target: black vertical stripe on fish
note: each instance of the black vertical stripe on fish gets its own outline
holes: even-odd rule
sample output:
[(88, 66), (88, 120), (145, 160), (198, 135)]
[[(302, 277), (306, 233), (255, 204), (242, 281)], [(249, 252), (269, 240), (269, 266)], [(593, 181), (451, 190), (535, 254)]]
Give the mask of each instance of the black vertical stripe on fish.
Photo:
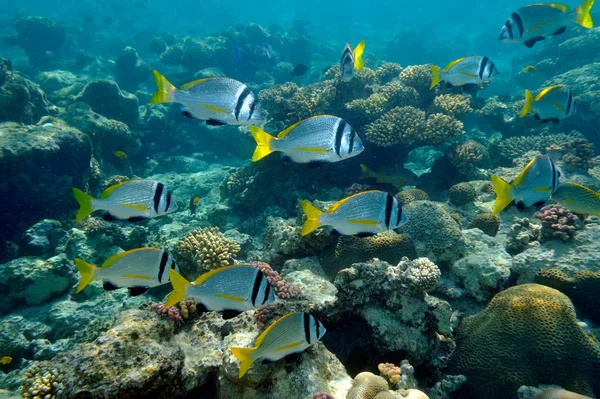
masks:
[(389, 228), (391, 217), (393, 203), (394, 197), (390, 194), (388, 192), (386, 200), (385, 217), (385, 226)]
[(482, 79), (483, 79), (483, 74), (485, 70), (485, 68), (489, 60), (488, 58), (484, 56), (482, 59), (479, 70), (479, 78)]
[(168, 210), (171, 202), (172, 196), (171, 192), (169, 191), (167, 191), (167, 194), (165, 207), (164, 212), (166, 213)]
[(514, 39), (513, 33), (513, 29), (512, 18), (509, 18), (506, 23), (507, 30), (509, 35), (510, 39)]
[(245, 100), (251, 92), (251, 90), (246, 86), (238, 98), (236, 106), (234, 115), (237, 121), (238, 120), (239, 122), (239, 115), (240, 113)]
[(167, 251), (163, 251), (163, 252), (160, 263), (158, 276), (158, 280), (161, 284), (162, 283), (162, 279), (166, 266), (167, 263), (169, 259), (169, 253), (168, 255)]
[(566, 116), (570, 115), (571, 108), (572, 104), (572, 94), (570, 90), (568, 90), (568, 101), (566, 111)]
[(556, 188), (556, 181), (557, 183), (556, 172), (557, 174), (556, 168), (553, 161), (550, 158), (549, 161), (551, 165), (552, 185), (551, 194), (553, 194), (555, 192)]
[(159, 207), (160, 201), (164, 187), (164, 185), (163, 184), (159, 182), (157, 185), (154, 196), (154, 208), (156, 213), (160, 212), (159, 211)]
[(261, 271), (257, 269), (257, 275), (256, 275), (254, 283), (251, 297), (251, 301), (254, 307), (255, 305), (256, 307), (256, 298), (257, 298), (260, 287), (263, 277), (264, 277), (262, 272)]
[(262, 303), (263, 306), (266, 302), (268, 300), (271, 288), (271, 285), (267, 282), (265, 290), (264, 297)]
[(335, 139), (335, 143), (334, 148), (337, 155), (341, 158), (340, 153), (341, 142), (342, 140), (344, 130), (347, 124), (345, 121), (340, 119), (338, 125), (336, 132)]
[(398, 206), (397, 213), (397, 217), (396, 226), (400, 225), (401, 218), (402, 214), (402, 208), (399, 204)]
[(304, 313), (303, 316), (303, 324), (305, 336), (307, 343), (311, 344), (310, 329), (310, 316), (308, 313)]
[(255, 110), (255, 108), (258, 102), (256, 96), (253, 96), (251, 101), (249, 114), (247, 120), (250, 120), (252, 117)]
[(348, 154), (352, 153), (353, 149), (354, 139), (355, 141), (356, 132), (353, 130), (351, 130), (349, 141), (349, 145)]
[(522, 20), (520, 16), (517, 12), (514, 12), (511, 16), (513, 20), (516, 24), (519, 31), (519, 37), (520, 39), (523, 35), (523, 24)]
[(320, 324), (319, 320), (315, 319), (315, 336), (317, 340), (319, 337), (319, 331), (321, 323)]

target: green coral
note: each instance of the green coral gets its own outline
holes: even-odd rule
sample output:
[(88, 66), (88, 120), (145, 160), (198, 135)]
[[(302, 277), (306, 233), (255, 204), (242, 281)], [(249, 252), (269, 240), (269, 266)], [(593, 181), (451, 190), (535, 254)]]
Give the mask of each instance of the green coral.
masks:
[(449, 115), (437, 113), (429, 116), (426, 125), (424, 142), (429, 145), (436, 145), (460, 136), (464, 133), (464, 127), (462, 122)]
[(475, 189), (471, 184), (467, 182), (463, 182), (454, 185), (450, 188), (448, 193), (450, 202), (456, 206), (462, 206), (472, 202), (477, 198), (477, 195)]
[(240, 250), (240, 246), (234, 241), (225, 237), (220, 232), (218, 228), (212, 227), (193, 230), (179, 240), (176, 247), (176, 251), (180, 257), (178, 264), (183, 274), (193, 278), (198, 276), (215, 268), (226, 266), (232, 264), (236, 255)]
[(382, 147), (389, 147), (400, 143), (405, 144), (412, 144), (420, 140), (422, 133), (426, 128), (425, 112), (410, 106), (405, 107), (396, 107), (383, 115), (378, 120), (366, 126), (366, 139), (376, 145)]
[(510, 288), (496, 295), (484, 310), (463, 320), (456, 337), (456, 348), (451, 362), (452, 368), (467, 377), (468, 397), (475, 399), (517, 399), (517, 389), (523, 385), (533, 386), (549, 382), (586, 395), (600, 394), (599, 364), (600, 348), (598, 341), (582, 329), (578, 323), (572, 303), (567, 296), (554, 289), (537, 284), (525, 284)]
[(490, 213), (477, 216), (468, 226), (469, 229), (478, 228), (486, 234), (494, 238), (497, 234), (500, 226), (500, 218), (496, 215)]

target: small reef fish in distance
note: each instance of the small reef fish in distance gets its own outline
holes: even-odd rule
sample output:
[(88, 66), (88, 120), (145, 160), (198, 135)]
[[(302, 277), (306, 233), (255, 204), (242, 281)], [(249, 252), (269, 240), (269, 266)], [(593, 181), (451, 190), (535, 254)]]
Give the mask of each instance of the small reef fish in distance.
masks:
[(221, 311), (225, 310), (238, 311), (244, 311), (254, 309), (275, 302), (275, 296), (274, 291), (263, 272), (257, 268), (250, 265), (233, 265), (212, 270), (200, 276), (193, 282), (188, 281), (175, 270), (169, 270), (173, 291), (168, 295), (165, 307), (170, 307), (188, 298), (194, 298), (198, 304), (203, 305), (207, 311)]
[(79, 222), (92, 213), (99, 210), (103, 210), (109, 212), (104, 216), (104, 220), (127, 220), (134, 222), (171, 213), (178, 209), (175, 197), (171, 193), (161, 182), (140, 179), (121, 182), (106, 189), (97, 199), (78, 189), (73, 187), (74, 195), (80, 206), (75, 221)]
[(557, 85), (546, 88), (534, 98), (529, 90), (525, 90), (525, 104), (520, 114), (520, 119), (533, 111), (535, 119), (540, 121), (541, 124), (551, 121), (556, 124), (561, 120), (569, 117), (574, 114), (576, 106), (576, 102), (573, 97), (571, 90), (567, 87), (562, 85)]
[(263, 359), (271, 361), (276, 361), (294, 353), (300, 353), (320, 340), (326, 332), (326, 330), (322, 323), (313, 316), (307, 313), (290, 313), (277, 320), (272, 324), (263, 332), (259, 336), (256, 340), (253, 348), (246, 348), (232, 347), (231, 350), (240, 363), (239, 378), (243, 377), (254, 362)]
[(364, 40), (358, 44), (353, 51), (352, 48), (347, 42), (342, 53), (340, 63), (340, 67), (341, 79), (346, 82), (350, 81), (354, 76), (356, 70), (362, 70), (364, 66), (364, 62), (362, 58), (364, 52), (365, 44)]
[(261, 124), (265, 121), (262, 107), (256, 95), (243, 83), (233, 79), (220, 77), (205, 78), (186, 83), (178, 89), (170, 83), (158, 71), (153, 70), (154, 79), (158, 89), (150, 100), (150, 104), (173, 102), (183, 105), (182, 114), (187, 117), (206, 121), (208, 125), (216, 126), (223, 125), (242, 125)]
[(12, 361), (12, 357), (8, 356), (2, 356), (4, 357), (0, 358), (0, 364), (5, 365), (10, 364)]
[(536, 66), (528, 65), (524, 67), (523, 66), (522, 71), (523, 73), (530, 74), (537, 72)]
[(573, 212), (600, 216), (600, 193), (582, 185), (572, 182), (567, 182), (560, 184), (552, 196), (552, 199), (559, 203), (562, 206), (569, 209)]
[(568, 6), (556, 3), (543, 3), (527, 5), (512, 13), (502, 28), (499, 38), (500, 42), (515, 43), (522, 43), (529, 48), (533, 47), (537, 42), (545, 40), (546, 37), (563, 34), (567, 29), (567, 27), (575, 23), (585, 28), (593, 28), (593, 22), (590, 12), (595, 0), (584, 0), (577, 8), (571, 11)]
[(369, 236), (396, 228), (406, 222), (407, 218), (397, 200), (393, 195), (382, 191), (371, 190), (358, 193), (343, 199), (332, 205), (324, 212), (315, 207), (310, 202), (303, 200), (299, 202), (307, 218), (302, 228), (301, 235), (305, 236), (321, 226), (331, 226), (339, 233), (343, 235)]
[(495, 175), (491, 175), (491, 180), (496, 194), (496, 198), (492, 213), (496, 215), (514, 201), (518, 209), (524, 209), (536, 205), (540, 205), (546, 202), (555, 192), (559, 185), (559, 178), (562, 174), (548, 155), (539, 155), (528, 163), (512, 184)]
[(375, 171), (370, 169), (365, 165), (361, 163), (361, 173), (360, 180), (369, 179), (375, 179), (378, 184), (389, 184), (394, 186), (400, 188), (406, 185), (411, 185), (416, 182), (417, 176), (409, 170), (397, 169), (382, 167)]
[(259, 160), (273, 152), (281, 152), (292, 161), (298, 163), (311, 163), (316, 164), (338, 162), (355, 156), (361, 153), (364, 149), (363, 143), (357, 133), (349, 124), (339, 117), (328, 115), (318, 115), (298, 122), (282, 131), (275, 137), (254, 126), (249, 127), (257, 145), (251, 161), (255, 162)]
[(123, 151), (114, 151), (114, 153), (113, 153), (117, 158), (122, 159), (126, 159), (128, 158), (127, 154)]
[(197, 207), (200, 201), (200, 198), (196, 196), (196, 197), (192, 195), (190, 199), (189, 206), (190, 213), (193, 215), (195, 215)]
[(442, 70), (435, 65), (431, 65), (431, 70), (433, 76), (430, 91), (442, 81), (444, 81), (448, 87), (453, 87), (460, 86), (466, 89), (491, 81), (494, 77), (498, 75), (498, 71), (494, 63), (488, 57), (482, 56), (470, 56), (457, 59), (451, 62)]
[(103, 288), (108, 291), (127, 287), (131, 296), (136, 296), (142, 294), (152, 287), (156, 287), (169, 282), (169, 270), (178, 270), (176, 263), (168, 252), (163, 249), (147, 247), (149, 248), (140, 248), (120, 253), (109, 258), (99, 267), (89, 264), (78, 258), (74, 260), (76, 267), (82, 276), (75, 292), (78, 293), (94, 280), (103, 280)]

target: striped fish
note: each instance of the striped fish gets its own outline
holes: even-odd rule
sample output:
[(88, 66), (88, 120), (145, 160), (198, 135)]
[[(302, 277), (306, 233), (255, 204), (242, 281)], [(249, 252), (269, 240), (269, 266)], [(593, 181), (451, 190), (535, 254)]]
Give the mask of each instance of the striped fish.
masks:
[(163, 184), (157, 181), (140, 179), (121, 182), (106, 189), (97, 199), (78, 189), (73, 187), (74, 195), (80, 206), (75, 221), (79, 222), (92, 213), (99, 210), (103, 210), (109, 212), (105, 216), (106, 220), (126, 219), (133, 222), (149, 218), (161, 216), (176, 211), (178, 207), (175, 198)]
[(353, 51), (352, 48), (347, 42), (342, 53), (340, 63), (340, 67), (341, 79), (346, 82), (350, 81), (354, 76), (356, 70), (362, 70), (364, 66), (362, 56), (364, 52), (365, 44), (364, 40), (358, 44)]
[(178, 89), (170, 83), (158, 71), (154, 70), (153, 75), (158, 89), (151, 98), (150, 104), (170, 102), (180, 103), (183, 107), (182, 114), (187, 117), (203, 120), (209, 125), (217, 126), (222, 125), (239, 125), (262, 124), (264, 120), (262, 107), (258, 99), (248, 86), (234, 79), (219, 77), (205, 78), (186, 83)]
[(500, 33), (499, 40), (503, 42), (514, 43), (522, 43), (529, 48), (533, 47), (537, 42), (542, 41), (549, 36), (560, 35), (564, 33), (570, 25), (577, 24), (585, 28), (593, 28), (593, 21), (590, 12), (595, 0), (584, 0), (577, 8), (571, 11), (566, 5), (555, 3), (545, 3), (533, 4), (522, 7), (511, 14), (502, 28)]
[(322, 323), (313, 316), (307, 313), (291, 313), (282, 317), (269, 326), (255, 341), (255, 347), (251, 348), (245, 348), (231, 347), (232, 354), (240, 361), (239, 377), (242, 377), (256, 360), (264, 359), (272, 361), (275, 361), (294, 353), (298, 353), (303, 351), (321, 339), (327, 331)]
[(273, 152), (281, 152), (295, 163), (327, 163), (338, 162), (356, 156), (364, 150), (363, 144), (356, 132), (349, 124), (339, 117), (328, 115), (318, 115), (301, 121), (287, 128), (274, 137), (255, 126), (249, 127), (257, 145), (251, 161), (255, 162)]
[(442, 81), (446, 82), (447, 86), (452, 87), (456, 86), (479, 85), (491, 81), (494, 77), (498, 75), (498, 71), (494, 63), (488, 57), (482, 56), (470, 56), (455, 60), (450, 63), (442, 70), (438, 67), (434, 65), (431, 66), (432, 74), (433, 75), (430, 90), (436, 86)]
[(196, 302), (202, 304), (208, 311), (220, 311), (225, 310), (242, 311), (254, 309), (275, 302), (274, 291), (263, 272), (250, 265), (234, 265), (213, 270), (200, 276), (193, 282), (189, 282), (175, 270), (170, 270), (170, 277), (173, 290), (168, 296), (165, 307), (170, 307), (188, 298), (194, 298)]
[(170, 254), (163, 249), (147, 247), (149, 248), (140, 248), (120, 253), (109, 258), (99, 268), (76, 258), (74, 262), (81, 275), (76, 293), (78, 293), (94, 280), (103, 280), (103, 286), (105, 290), (112, 290), (127, 287), (132, 296), (140, 295), (149, 289), (169, 282), (169, 274), (166, 270), (179, 270)]
[(546, 88), (534, 99), (530, 91), (526, 90), (525, 94), (526, 100), (520, 115), (520, 119), (524, 117), (532, 111), (536, 120), (540, 120), (540, 123), (545, 123), (551, 121), (556, 124), (561, 120), (569, 117), (574, 114), (575, 110), (576, 102), (573, 97), (571, 90), (567, 87), (562, 85), (557, 85)]
[(307, 219), (302, 228), (301, 235), (306, 235), (318, 228), (324, 226), (331, 226), (341, 234), (346, 235), (368, 236), (396, 228), (408, 220), (396, 198), (389, 193), (373, 190), (359, 193), (341, 200), (331, 206), (324, 212), (315, 207), (307, 201), (299, 201)]

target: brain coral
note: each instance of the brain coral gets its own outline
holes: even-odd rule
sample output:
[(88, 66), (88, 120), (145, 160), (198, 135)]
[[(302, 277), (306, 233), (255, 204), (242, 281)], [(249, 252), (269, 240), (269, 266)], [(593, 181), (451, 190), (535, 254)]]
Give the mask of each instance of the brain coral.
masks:
[(466, 376), (469, 398), (480, 399), (517, 399), (517, 389), (522, 385), (557, 384), (573, 391), (588, 395), (600, 394), (600, 346), (595, 338), (587, 334), (578, 324), (572, 303), (567, 296), (554, 289), (536, 284), (525, 284), (510, 288), (496, 295), (485, 310), (463, 320), (456, 337), (457, 348), (452, 357), (451, 366), (457, 372)]
[(378, 146), (383, 147), (388, 147), (399, 143), (406, 144), (412, 144), (420, 139), (422, 132), (426, 129), (425, 112), (410, 106), (405, 107), (396, 107), (384, 114), (378, 120), (366, 126), (366, 139)]
[(425, 191), (415, 188), (411, 188), (413, 189), (408, 189), (398, 192), (395, 196), (398, 201), (399, 201), (400, 205), (405, 205), (411, 202), (421, 200), (430, 200), (428, 195)]
[(192, 230), (177, 243), (176, 249), (179, 256), (178, 261), (178, 265), (184, 275), (194, 279), (198, 276), (215, 268), (226, 266), (233, 263), (234, 258), (240, 250), (240, 246), (234, 241), (225, 237), (220, 233), (218, 228), (212, 227)]
[(450, 188), (448, 193), (449, 197), (451, 203), (457, 206), (462, 206), (474, 201), (477, 197), (475, 189), (471, 184), (467, 182), (463, 182), (454, 185)]
[(374, 399), (377, 394), (384, 391), (388, 391), (389, 387), (387, 382), (382, 376), (377, 376), (369, 372), (361, 372), (354, 379), (352, 386), (348, 392), (346, 399)]
[(405, 256), (411, 258), (417, 257), (413, 243), (405, 234), (396, 234), (392, 232), (388, 232), (370, 237), (340, 236), (337, 242), (325, 250), (322, 255), (320, 260), (324, 270), (330, 278), (335, 278), (339, 270), (350, 267), (353, 263), (364, 262), (376, 258), (396, 264)]
[(469, 225), (468, 228), (470, 229), (475, 228), (479, 229), (489, 236), (494, 237), (497, 235), (500, 225), (500, 218), (496, 215), (490, 213), (477, 216)]

